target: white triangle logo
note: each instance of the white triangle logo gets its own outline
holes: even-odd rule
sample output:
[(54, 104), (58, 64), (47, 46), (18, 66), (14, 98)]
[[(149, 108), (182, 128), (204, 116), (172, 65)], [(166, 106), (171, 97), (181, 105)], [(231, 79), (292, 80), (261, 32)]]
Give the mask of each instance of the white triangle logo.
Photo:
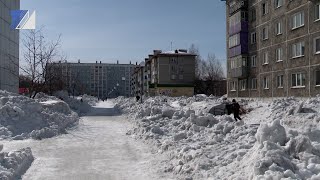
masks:
[(35, 29), (36, 27), (36, 12), (34, 11), (29, 18), (21, 28), (22, 29)]

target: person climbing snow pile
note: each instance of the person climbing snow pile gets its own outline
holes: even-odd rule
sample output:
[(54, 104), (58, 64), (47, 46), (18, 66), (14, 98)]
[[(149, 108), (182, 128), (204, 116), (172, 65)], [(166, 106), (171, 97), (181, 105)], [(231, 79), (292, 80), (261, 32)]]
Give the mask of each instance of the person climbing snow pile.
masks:
[(232, 102), (234, 117), (235, 121), (240, 120), (242, 120), (239, 115), (240, 113), (240, 105), (235, 101), (237, 100), (233, 99)]

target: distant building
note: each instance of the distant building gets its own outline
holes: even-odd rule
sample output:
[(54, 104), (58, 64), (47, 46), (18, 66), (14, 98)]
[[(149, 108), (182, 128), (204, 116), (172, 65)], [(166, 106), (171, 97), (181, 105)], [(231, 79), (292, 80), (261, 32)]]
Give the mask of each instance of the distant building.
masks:
[(143, 62), (138, 65), (135, 66), (132, 75), (132, 79), (131, 84), (132, 82), (132, 90), (133, 96), (140, 96), (145, 94), (146, 92), (146, 87), (143, 85), (147, 82), (145, 82), (145, 77), (144, 68), (145, 70), (144, 62)]
[(62, 81), (65, 85), (64, 89), (68, 90), (69, 93), (76, 95), (87, 94), (101, 98), (111, 97), (124, 96), (128, 97), (132, 95), (131, 90), (131, 75), (134, 69), (134, 65), (130, 64), (119, 64), (118, 62), (115, 64), (103, 63), (99, 62), (93, 63), (80, 63), (80, 61), (77, 63), (61, 62), (52, 64), (52, 70), (61, 74), (59, 77), (62, 77)]
[[(133, 76), (137, 77), (135, 82), (139, 91), (135, 91), (141, 94), (141, 93), (152, 96), (162, 95), (173, 96), (194, 96), (195, 64), (195, 57), (196, 55), (188, 53), (186, 50), (178, 50), (167, 52), (163, 52), (160, 50), (154, 50), (154, 53), (145, 59), (144, 65), (139, 67), (141, 68), (136, 68), (135, 74)], [(143, 81), (143, 83), (140, 82)]]
[(314, 96), (320, 93), (320, 2), (315, 0), (230, 0), (226, 0), (227, 32), (227, 66), (228, 96), (235, 97), (277, 97), (300, 96)]
[(20, 10), (20, 0), (2, 0), (0, 3), (0, 43), (0, 89), (9, 91), (17, 93), (19, 92), (19, 30), (15, 30), (10, 28), (11, 19), (10, 10)]

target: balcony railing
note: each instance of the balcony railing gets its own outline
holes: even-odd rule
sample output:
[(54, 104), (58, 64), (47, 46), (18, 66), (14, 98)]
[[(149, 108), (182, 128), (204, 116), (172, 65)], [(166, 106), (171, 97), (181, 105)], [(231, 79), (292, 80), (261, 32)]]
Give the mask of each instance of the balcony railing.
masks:
[(236, 34), (240, 32), (248, 32), (248, 22), (244, 21), (241, 21), (241, 22), (235, 25), (230, 27), (229, 30), (229, 34), (230, 36)]
[(248, 71), (249, 73), (248, 66), (243, 66), (238, 68), (232, 69), (231, 70), (231, 77), (234, 78), (243, 78), (248, 76)]

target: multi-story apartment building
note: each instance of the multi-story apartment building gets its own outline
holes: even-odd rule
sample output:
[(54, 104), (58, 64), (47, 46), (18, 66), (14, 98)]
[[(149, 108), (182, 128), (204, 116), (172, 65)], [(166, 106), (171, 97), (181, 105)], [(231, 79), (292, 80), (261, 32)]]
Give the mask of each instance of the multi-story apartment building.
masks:
[(132, 91), (132, 96), (140, 96), (146, 94), (146, 88), (143, 84), (145, 83), (145, 77), (144, 68), (145, 70), (144, 62), (143, 62), (138, 65), (135, 66), (132, 75), (132, 82), (131, 80), (132, 87), (131, 85)]
[(11, 19), (10, 10), (20, 10), (20, 0), (1, 0), (0, 3), (0, 89), (18, 93), (19, 87), (19, 30), (11, 29), (10, 27)]
[(93, 63), (82, 63), (81, 64), (79, 60), (78, 63), (61, 62), (52, 64), (52, 70), (61, 74), (60, 76), (65, 85), (66, 90), (68, 90), (70, 94), (80, 95), (83, 94), (87, 94), (95, 96), (101, 98), (123, 96), (131, 96), (131, 75), (134, 69), (134, 65), (130, 64), (119, 64), (118, 62), (115, 64), (103, 63), (99, 62)]
[(227, 61), (228, 95), (234, 97), (276, 97), (299, 96), (314, 96), (320, 93), (320, 2), (316, 0), (226, 0), (227, 30)]
[(143, 70), (137, 72), (144, 73), (142, 78), (138, 74), (138, 81), (143, 78), (143, 85), (139, 84), (141, 87), (143, 93), (152, 96), (158, 95), (179, 96), (193, 96), (194, 92), (195, 68), (195, 57), (196, 55), (188, 53), (186, 50), (178, 50), (167, 52), (163, 52), (160, 50), (154, 50), (154, 53), (150, 55), (146, 58), (144, 63)]

